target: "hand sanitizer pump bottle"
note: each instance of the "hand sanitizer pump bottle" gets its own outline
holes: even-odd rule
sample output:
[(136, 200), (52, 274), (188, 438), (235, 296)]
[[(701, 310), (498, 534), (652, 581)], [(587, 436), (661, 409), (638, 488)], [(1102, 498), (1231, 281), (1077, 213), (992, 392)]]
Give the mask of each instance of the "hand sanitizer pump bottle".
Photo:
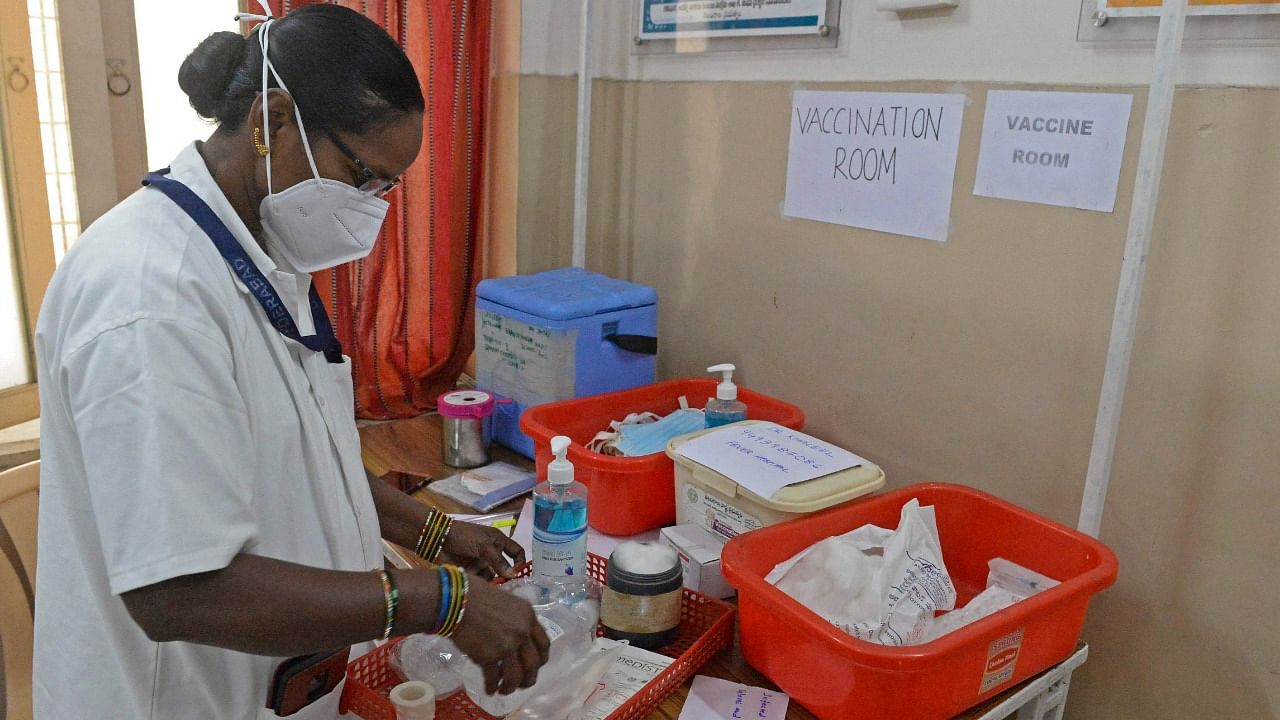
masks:
[(705, 410), (706, 428), (713, 428), (747, 419), (747, 408), (745, 404), (737, 400), (737, 387), (732, 381), (732, 376), (737, 367), (731, 364), (721, 364), (708, 368), (708, 372), (718, 372), (722, 374), (722, 382), (718, 384), (715, 398), (708, 401)]
[(548, 466), (547, 480), (537, 485), (533, 492), (534, 512), (533, 551), (534, 575), (577, 580), (586, 580), (587, 487), (574, 480), (574, 467), (565, 457), (571, 441), (567, 436), (557, 436), (551, 439), (551, 448), (555, 458)]

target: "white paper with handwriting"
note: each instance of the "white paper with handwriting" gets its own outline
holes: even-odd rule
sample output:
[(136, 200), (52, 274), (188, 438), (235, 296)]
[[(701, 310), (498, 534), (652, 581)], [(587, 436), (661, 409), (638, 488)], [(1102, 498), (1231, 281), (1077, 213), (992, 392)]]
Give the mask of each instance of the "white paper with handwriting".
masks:
[(758, 720), (784, 720), (790, 698), (785, 693), (705, 676), (696, 676), (694, 680), (678, 720), (722, 720), (751, 718)]

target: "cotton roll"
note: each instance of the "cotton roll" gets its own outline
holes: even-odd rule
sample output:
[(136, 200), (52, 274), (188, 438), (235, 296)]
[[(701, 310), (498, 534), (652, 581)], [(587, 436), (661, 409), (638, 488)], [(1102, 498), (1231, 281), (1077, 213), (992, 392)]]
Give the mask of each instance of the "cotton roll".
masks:
[(397, 720), (435, 720), (435, 705), (436, 701), (434, 688), (428, 683), (420, 681), (408, 681), (398, 685), (390, 692), (390, 699), (395, 707)]
[(670, 546), (658, 543), (628, 541), (617, 546), (610, 558), (610, 562), (618, 564), (618, 569), (638, 575), (653, 575), (665, 573), (679, 563), (678, 555)]

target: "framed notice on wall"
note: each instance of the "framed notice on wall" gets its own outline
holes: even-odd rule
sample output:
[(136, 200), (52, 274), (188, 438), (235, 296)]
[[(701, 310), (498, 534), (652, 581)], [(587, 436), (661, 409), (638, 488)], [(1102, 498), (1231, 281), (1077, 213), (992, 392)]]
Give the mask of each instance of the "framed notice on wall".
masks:
[(794, 35), (817, 35), (826, 28), (827, 0), (642, 0), (639, 36), (641, 40), (672, 39), (683, 37), (728, 37)]
[[(1280, 0), (1188, 0), (1188, 12), (1192, 15), (1221, 15), (1280, 14)], [(1111, 18), (1152, 16), (1160, 14), (1162, 0), (1096, 0), (1098, 11)]]

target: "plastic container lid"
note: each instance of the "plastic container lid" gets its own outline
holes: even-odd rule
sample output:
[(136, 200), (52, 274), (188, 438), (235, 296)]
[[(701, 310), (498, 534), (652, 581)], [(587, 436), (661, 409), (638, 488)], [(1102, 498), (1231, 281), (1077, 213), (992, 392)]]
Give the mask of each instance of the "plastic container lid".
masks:
[(496, 401), (493, 395), (481, 390), (457, 390), (440, 395), (437, 401), (437, 410), (442, 417), (458, 419), (482, 419), (492, 414)]
[[(882, 487), (886, 481), (881, 467), (869, 462), (860, 466), (782, 488), (771, 498), (764, 498), (740, 486), (737, 482), (723, 474), (685, 457), (679, 453), (679, 447), (688, 441), (730, 426), (724, 426), (673, 438), (668, 444), (666, 453), (676, 464), (691, 471), (695, 481), (728, 497), (742, 497), (764, 507), (787, 513), (807, 513), (819, 510), (865, 495)], [(762, 424), (762, 421), (749, 420), (735, 425)]]
[(485, 300), (545, 319), (563, 321), (656, 304), (658, 295), (654, 288), (610, 277), (578, 268), (566, 268), (537, 274), (484, 280), (477, 286), (477, 296)]

